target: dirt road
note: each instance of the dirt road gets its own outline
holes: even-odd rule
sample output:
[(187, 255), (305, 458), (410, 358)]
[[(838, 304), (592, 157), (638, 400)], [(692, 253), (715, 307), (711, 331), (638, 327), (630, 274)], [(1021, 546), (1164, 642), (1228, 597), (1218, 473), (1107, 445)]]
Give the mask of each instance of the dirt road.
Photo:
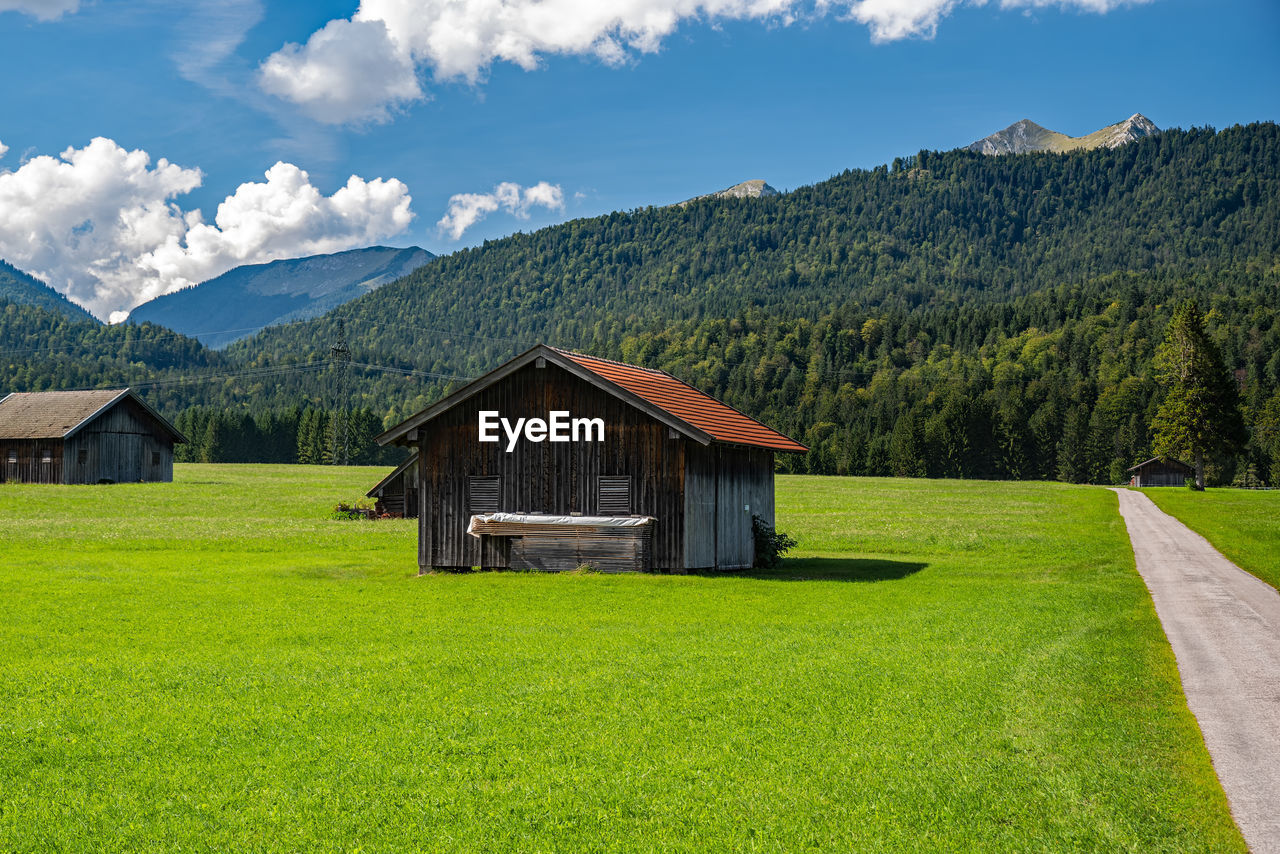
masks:
[(1158, 614), (1175, 654), (1189, 707), (1197, 719), (1235, 819), (1254, 854), (1280, 854), (1280, 592), (1231, 563), (1199, 535), (1159, 509), (1143, 493), (1116, 488), (1135, 554), (1137, 567), (1151, 593)]

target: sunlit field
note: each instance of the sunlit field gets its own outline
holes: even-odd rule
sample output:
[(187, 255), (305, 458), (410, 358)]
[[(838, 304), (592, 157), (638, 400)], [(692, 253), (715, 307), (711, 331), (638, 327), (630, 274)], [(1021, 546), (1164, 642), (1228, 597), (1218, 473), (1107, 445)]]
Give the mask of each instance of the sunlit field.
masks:
[(720, 576), (476, 573), (417, 576), (414, 522), (334, 520), (332, 504), (360, 496), (387, 470), (289, 466), (178, 465), (175, 483), (86, 487), (0, 485), (0, 850), (11, 851), (1134, 851), (1243, 851), (1129, 547), (1112, 492), (1054, 484), (780, 477), (778, 524), (801, 544), (780, 570)]

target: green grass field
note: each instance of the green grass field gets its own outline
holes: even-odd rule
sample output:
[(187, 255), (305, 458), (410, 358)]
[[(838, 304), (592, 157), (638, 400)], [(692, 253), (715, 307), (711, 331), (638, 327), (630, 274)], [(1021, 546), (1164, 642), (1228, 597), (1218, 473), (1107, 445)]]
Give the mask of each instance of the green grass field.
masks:
[(1229, 489), (1208, 489), (1202, 492), (1175, 488), (1155, 488), (1141, 490), (1165, 512), (1175, 517), (1208, 540), (1231, 561), (1275, 587), (1280, 588), (1280, 491), (1264, 491)]
[(783, 477), (778, 482), (779, 527), (800, 539), (800, 557), (779, 571), (732, 577), (491, 573), (416, 577), (413, 522), (333, 521), (332, 503), (359, 495), (383, 470), (180, 465), (175, 484), (0, 489), (0, 851), (1133, 851), (1243, 851), (1143, 585), (1110, 491), (1065, 485)]

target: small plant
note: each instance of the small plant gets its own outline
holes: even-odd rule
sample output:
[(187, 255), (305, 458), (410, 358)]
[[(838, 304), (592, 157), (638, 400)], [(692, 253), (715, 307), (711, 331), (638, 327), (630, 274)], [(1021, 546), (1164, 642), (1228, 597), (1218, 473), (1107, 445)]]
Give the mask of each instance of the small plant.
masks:
[(757, 515), (753, 515), (752, 523), (755, 548), (755, 566), (759, 568), (777, 568), (786, 552), (797, 546), (797, 541), (793, 537), (777, 531), (763, 519)]
[(374, 506), (368, 499), (358, 499), (351, 503), (340, 501), (333, 507), (333, 519), (369, 519), (374, 518)]

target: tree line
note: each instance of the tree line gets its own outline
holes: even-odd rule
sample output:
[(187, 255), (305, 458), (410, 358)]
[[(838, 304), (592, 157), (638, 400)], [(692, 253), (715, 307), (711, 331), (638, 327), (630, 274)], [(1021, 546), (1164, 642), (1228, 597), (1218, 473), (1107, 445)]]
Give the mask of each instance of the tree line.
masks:
[(289, 409), (233, 412), (214, 407), (194, 407), (183, 410), (174, 418), (174, 425), (189, 440), (175, 448), (175, 462), (299, 463), (305, 464), (396, 465), (404, 458), (405, 452), (402, 448), (379, 446), (373, 439), (384, 430), (381, 419), (368, 409), (330, 411), (296, 406)]

